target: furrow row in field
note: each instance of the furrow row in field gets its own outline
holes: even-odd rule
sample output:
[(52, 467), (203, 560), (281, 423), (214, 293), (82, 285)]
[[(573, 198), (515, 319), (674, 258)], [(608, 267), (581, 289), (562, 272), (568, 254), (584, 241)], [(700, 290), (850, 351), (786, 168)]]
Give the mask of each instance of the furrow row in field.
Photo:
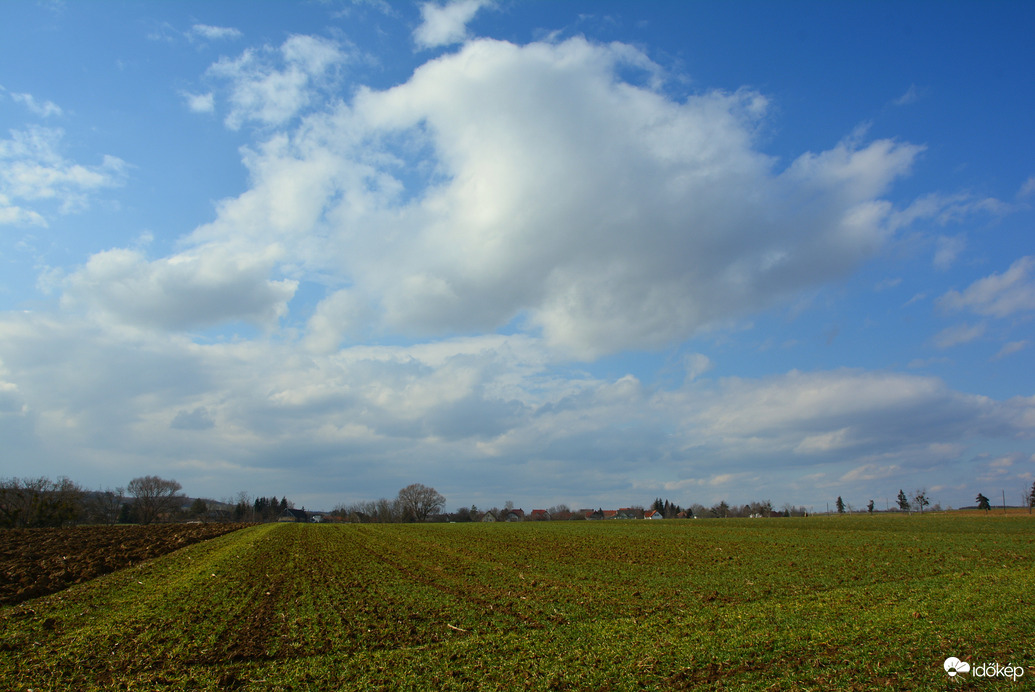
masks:
[[(473, 614), (480, 615), (480, 622), (469, 623), (484, 631), (486, 627), (503, 630), (513, 627), (526, 628), (540, 628), (563, 620), (554, 606), (544, 607), (544, 603), (554, 604), (550, 586), (540, 579), (491, 564), (484, 553), (458, 551), (448, 542), (427, 542), (400, 535), (395, 532), (362, 532), (361, 548), (372, 560), (396, 570), (403, 580), (429, 587), (460, 603), (466, 603)], [(437, 538), (447, 539), (444, 533)]]

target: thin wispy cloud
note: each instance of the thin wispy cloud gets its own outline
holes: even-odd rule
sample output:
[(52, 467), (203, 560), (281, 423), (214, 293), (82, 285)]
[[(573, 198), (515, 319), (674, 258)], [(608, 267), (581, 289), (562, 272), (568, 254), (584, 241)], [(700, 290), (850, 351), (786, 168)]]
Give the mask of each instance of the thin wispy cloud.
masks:
[(992, 274), (975, 282), (962, 291), (952, 290), (943, 295), (938, 302), (943, 309), (953, 311), (966, 310), (982, 315), (1004, 318), (1019, 313), (1027, 313), (1035, 310), (1035, 257), (1026, 256), (1018, 259), (1004, 272)]
[(10, 131), (10, 139), (0, 139), (0, 204), (0, 223), (47, 225), (47, 215), (52, 213), (67, 214), (82, 210), (88, 206), (91, 197), (103, 189), (122, 185), (127, 172), (128, 165), (116, 156), (104, 155), (100, 164), (86, 166), (67, 159), (62, 152), (64, 133), (62, 129), (31, 125), (25, 129)]
[(941, 349), (945, 349), (971, 342), (983, 336), (986, 331), (986, 327), (983, 323), (969, 324), (964, 323), (946, 328), (934, 335), (933, 340), (934, 345)]
[(896, 106), (906, 106), (917, 102), (922, 96), (923, 91), (913, 84), (900, 96), (891, 103)]
[(998, 360), (1022, 351), (1026, 349), (1030, 346), (1030, 342), (1026, 340), (1019, 341), (1012, 341), (1004, 344), (1000, 350), (993, 356), (993, 360)]
[(7, 94), (12, 101), (25, 107), (30, 113), (43, 118), (57, 117), (63, 115), (63, 110), (56, 104), (47, 100), (40, 100), (28, 93), (22, 93), (8, 92), (0, 85), (0, 95)]
[(197, 37), (212, 41), (227, 40), (234, 40), (242, 38), (243, 34), (240, 30), (230, 27), (224, 27), (201, 24), (195, 24), (191, 29), (188, 35), (191, 37)]

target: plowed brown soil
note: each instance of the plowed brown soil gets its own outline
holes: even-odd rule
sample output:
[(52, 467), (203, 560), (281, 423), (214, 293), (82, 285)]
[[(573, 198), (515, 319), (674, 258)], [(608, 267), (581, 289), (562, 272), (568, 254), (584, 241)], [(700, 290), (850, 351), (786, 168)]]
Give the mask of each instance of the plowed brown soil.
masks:
[(216, 537), (249, 525), (240, 523), (221, 524), (168, 524), (141, 526), (97, 526), (56, 529), (13, 529), (0, 531), (0, 605), (13, 605), (29, 599), (57, 592), (70, 586), (132, 565), (141, 561), (163, 555), (188, 545)]

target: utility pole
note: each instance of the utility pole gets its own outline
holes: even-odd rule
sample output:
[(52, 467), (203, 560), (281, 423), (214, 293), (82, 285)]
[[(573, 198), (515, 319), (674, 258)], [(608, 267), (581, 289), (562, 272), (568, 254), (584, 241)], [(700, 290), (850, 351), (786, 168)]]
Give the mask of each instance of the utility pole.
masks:
[(1007, 511), (1005, 497), (1005, 490), (1002, 490), (1004, 515), (1005, 514), (1007, 514)]

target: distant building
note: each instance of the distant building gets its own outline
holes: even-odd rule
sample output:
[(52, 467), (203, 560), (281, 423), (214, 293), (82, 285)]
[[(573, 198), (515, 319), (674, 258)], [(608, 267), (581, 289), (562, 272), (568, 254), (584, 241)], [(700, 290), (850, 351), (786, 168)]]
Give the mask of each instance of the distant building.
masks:
[(278, 519), (279, 522), (300, 522), (305, 523), (309, 521), (309, 514), (303, 509), (285, 508)]
[(504, 510), (501, 520), (511, 522), (521, 521), (525, 519), (525, 514), (521, 508), (515, 508), (517, 509)]

